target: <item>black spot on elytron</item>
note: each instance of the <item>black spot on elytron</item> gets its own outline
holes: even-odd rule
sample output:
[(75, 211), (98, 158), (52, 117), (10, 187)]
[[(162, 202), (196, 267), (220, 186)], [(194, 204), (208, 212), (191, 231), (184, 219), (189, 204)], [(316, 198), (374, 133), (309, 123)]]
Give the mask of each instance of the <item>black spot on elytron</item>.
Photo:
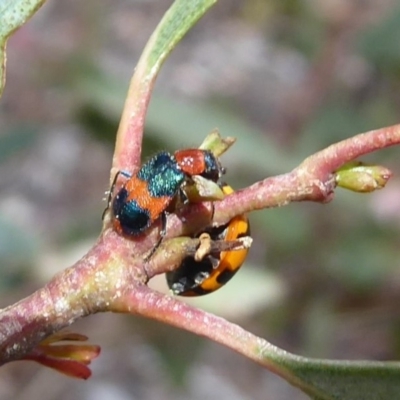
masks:
[(193, 257), (186, 257), (179, 268), (166, 274), (167, 283), (169, 288), (173, 290), (175, 294), (187, 294), (191, 291), (198, 295), (208, 293), (208, 291), (204, 291), (199, 285), (202, 285), (196, 280), (200, 274), (209, 274), (214, 270), (211, 262), (207, 257), (200, 262), (196, 262)]
[(116, 216), (119, 220), (122, 231), (127, 235), (137, 235), (141, 233), (151, 225), (151, 219), (149, 211), (142, 208), (138, 205), (136, 201), (131, 201), (126, 203), (120, 208), (120, 212)]
[(237, 235), (237, 239), (243, 238), (249, 236), (250, 233), (248, 229), (246, 232), (241, 233)]
[(222, 285), (226, 284), (231, 278), (235, 275), (239, 268), (235, 269), (237, 270), (232, 270), (230, 265), (229, 268), (227, 268), (221, 272), (222, 273), (217, 276), (217, 282)]

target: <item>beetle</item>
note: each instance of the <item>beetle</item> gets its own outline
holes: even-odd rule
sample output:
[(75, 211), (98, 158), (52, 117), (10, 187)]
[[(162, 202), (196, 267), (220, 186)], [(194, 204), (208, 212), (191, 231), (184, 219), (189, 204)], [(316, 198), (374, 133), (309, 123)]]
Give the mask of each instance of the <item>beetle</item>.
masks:
[[(166, 279), (169, 288), (173, 294), (183, 296), (199, 296), (214, 292), (223, 286), (233, 277), (243, 264), (248, 254), (249, 249), (241, 249), (243, 250), (222, 251), (217, 256), (211, 255), (204, 258), (200, 261), (196, 261), (193, 256), (186, 257), (177, 269), (166, 273)], [(250, 235), (250, 226), (249, 221), (246, 215), (242, 214), (233, 218), (225, 225), (215, 228), (211, 228), (205, 231), (210, 235), (212, 240), (221, 240), (232, 241)], [(225, 185), (221, 188), (226, 195), (233, 193), (233, 189), (228, 185)], [(196, 237), (200, 237), (199, 233)]]
[[(123, 171), (117, 172), (109, 193), (108, 205), (103, 213), (103, 217), (110, 206), (113, 216), (113, 227), (118, 233), (128, 236), (138, 236), (144, 232), (157, 221), (161, 220), (160, 238), (151, 252), (152, 255), (166, 234), (166, 218), (168, 209), (178, 195), (182, 198), (185, 204), (188, 200), (183, 189), (184, 185), (189, 182), (193, 176), (199, 175), (216, 183), (225, 171), (221, 166), (217, 157), (210, 150), (192, 149), (177, 150), (174, 155), (166, 151), (162, 151), (154, 155), (134, 174)], [(113, 200), (112, 197), (117, 180), (120, 175), (128, 179), (117, 192)]]

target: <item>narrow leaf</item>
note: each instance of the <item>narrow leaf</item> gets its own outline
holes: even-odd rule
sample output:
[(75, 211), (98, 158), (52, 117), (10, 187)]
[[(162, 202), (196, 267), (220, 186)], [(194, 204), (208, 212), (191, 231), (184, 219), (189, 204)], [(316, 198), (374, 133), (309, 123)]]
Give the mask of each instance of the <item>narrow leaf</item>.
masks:
[(293, 355), (288, 353), (282, 353), (276, 359), (277, 353), (273, 356), (279, 365), (278, 369), (283, 368), (287, 371), (281, 375), (290, 382), (301, 389), (315, 399), (322, 400), (373, 400), (382, 399), (382, 400), (399, 398), (400, 392), (400, 362), (357, 361), (339, 360), (328, 360), (310, 359)]
[(5, 82), (6, 47), (6, 44), (8, 39), (12, 33), (26, 22), (46, 0), (1, 0), (0, 3), (0, 97), (3, 91)]
[(155, 81), (161, 66), (172, 50), (182, 38), (217, 0), (176, 0), (166, 13), (149, 40), (136, 67), (129, 89), (117, 135), (113, 166), (118, 170), (129, 170), (140, 164), (140, 154), (145, 117)]

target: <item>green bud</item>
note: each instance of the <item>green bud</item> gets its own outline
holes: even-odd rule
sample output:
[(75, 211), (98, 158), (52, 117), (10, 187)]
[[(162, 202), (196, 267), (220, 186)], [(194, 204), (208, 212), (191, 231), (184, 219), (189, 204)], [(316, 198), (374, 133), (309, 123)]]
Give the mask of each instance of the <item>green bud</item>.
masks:
[(384, 187), (393, 173), (385, 167), (378, 165), (369, 165), (359, 161), (355, 161), (346, 164), (336, 171), (336, 180), (337, 186), (357, 192), (366, 193), (371, 192)]
[(221, 188), (218, 184), (210, 180), (206, 179), (199, 175), (194, 175), (192, 179), (194, 183), (193, 185), (186, 185), (184, 188), (185, 193), (189, 200), (193, 202), (212, 201), (221, 200), (225, 197), (224, 193)]
[(199, 147), (200, 149), (205, 150), (210, 150), (215, 156), (219, 157), (233, 145), (236, 140), (235, 138), (231, 137), (222, 138), (218, 130), (219, 129), (215, 129), (210, 132)]

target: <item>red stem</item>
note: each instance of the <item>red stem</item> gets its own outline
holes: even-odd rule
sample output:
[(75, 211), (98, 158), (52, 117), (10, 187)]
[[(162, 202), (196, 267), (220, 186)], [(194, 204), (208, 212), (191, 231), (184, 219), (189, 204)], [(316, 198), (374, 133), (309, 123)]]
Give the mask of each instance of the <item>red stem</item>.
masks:
[[(166, 265), (175, 264), (184, 253), (185, 245), (179, 246), (175, 241), (165, 242), (160, 253), (155, 255), (156, 262), (145, 265), (142, 255), (152, 247), (158, 235), (158, 227), (154, 227), (149, 234), (134, 241), (119, 236), (110, 228), (106, 229), (92, 250), (72, 267), (58, 274), (48, 285), (0, 313), (0, 359), (3, 363), (23, 356), (46, 336), (70, 324), (80, 317), (96, 312), (119, 309), (151, 317), (180, 326), (191, 331), (211, 338), (234, 349), (243, 337), (248, 341), (248, 348), (259, 344), (259, 339), (245, 332), (239, 327), (230, 327), (229, 341), (224, 337), (226, 326), (222, 329), (221, 320), (188, 307), (169, 297), (149, 291), (145, 285), (148, 277), (166, 270)], [(310, 200), (315, 201), (327, 201), (331, 199), (334, 187), (333, 172), (342, 165), (372, 151), (391, 146), (400, 142), (400, 125), (368, 132), (340, 142), (308, 158), (298, 168), (287, 174), (267, 179), (215, 203), (214, 223), (223, 224), (236, 215), (257, 209), (280, 206), (292, 201)], [(185, 221), (173, 215), (168, 220), (168, 236), (173, 237), (188, 233), (208, 224), (212, 208), (200, 203), (190, 207), (183, 214)], [(211, 321), (216, 331), (207, 329), (207, 321)], [(252, 351), (243, 350), (243, 354), (253, 359)], [(197, 319), (203, 322), (193, 325), (189, 322)], [(171, 313), (171, 304), (180, 312)], [(162, 309), (170, 313), (163, 314)]]

